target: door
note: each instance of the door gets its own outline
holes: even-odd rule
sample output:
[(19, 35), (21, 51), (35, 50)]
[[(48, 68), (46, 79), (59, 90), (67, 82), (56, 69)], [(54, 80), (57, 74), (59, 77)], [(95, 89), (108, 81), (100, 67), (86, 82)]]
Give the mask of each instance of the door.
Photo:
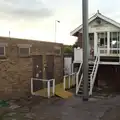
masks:
[(65, 57), (64, 60), (64, 74), (67, 75), (68, 75), (72, 73), (72, 57)]
[[(43, 77), (43, 56), (41, 55), (35, 55), (35, 57), (34, 55), (32, 59), (33, 65), (33, 78), (35, 78), (42, 79)], [(34, 80), (33, 83), (33, 92), (34, 92), (43, 88), (43, 82), (42, 81), (38, 81)]]
[(54, 55), (47, 55), (46, 58), (46, 79), (54, 79)]
[[(89, 33), (89, 59), (93, 58), (94, 54), (94, 33)], [(93, 48), (93, 54), (91, 51)]]
[(98, 33), (98, 41), (97, 41), (99, 44), (100, 51), (99, 51), (101, 55), (106, 55), (107, 53), (107, 32), (103, 32), (105, 33)]

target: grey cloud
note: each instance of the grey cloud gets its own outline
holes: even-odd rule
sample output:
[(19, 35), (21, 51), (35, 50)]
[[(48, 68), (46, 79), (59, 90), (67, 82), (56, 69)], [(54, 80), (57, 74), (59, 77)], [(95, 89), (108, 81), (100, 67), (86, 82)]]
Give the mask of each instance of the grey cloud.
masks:
[(48, 7), (47, 8), (45, 4), (44, 6), (44, 3), (40, 0), (34, 1), (36, 0), (2, 0), (4, 1), (0, 1), (0, 13), (5, 15), (9, 17), (14, 17), (20, 19), (18, 18), (31, 19), (39, 19), (52, 16), (54, 14), (53, 10)]

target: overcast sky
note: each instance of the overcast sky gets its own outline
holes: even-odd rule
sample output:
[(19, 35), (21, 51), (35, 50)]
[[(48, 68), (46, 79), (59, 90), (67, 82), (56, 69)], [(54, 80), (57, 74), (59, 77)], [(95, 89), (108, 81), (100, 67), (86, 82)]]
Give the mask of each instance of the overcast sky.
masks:
[[(77, 27), (78, 26), (82, 23), (82, 0), (0, 0), (0, 35), (3, 36), (9, 36), (9, 29), (11, 32), (11, 36), (14, 37), (24, 38), (28, 38), (46, 41), (55, 41), (55, 20), (59, 20), (61, 22), (57, 24), (57, 42), (63, 43), (66, 44), (72, 44), (75, 42), (75, 38), (71, 37), (70, 36), (70, 31)], [(119, 4), (120, 6), (120, 0), (114, 0), (114, 4), (112, 0), (89, 0), (89, 17), (96, 13), (98, 9), (99, 9), (101, 13), (117, 21), (118, 22), (120, 22), (120, 9)]]

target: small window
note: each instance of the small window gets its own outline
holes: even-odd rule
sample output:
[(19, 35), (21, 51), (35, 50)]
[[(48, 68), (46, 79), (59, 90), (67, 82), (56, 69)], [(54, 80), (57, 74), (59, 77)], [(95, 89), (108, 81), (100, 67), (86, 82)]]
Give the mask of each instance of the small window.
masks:
[(0, 56), (5, 56), (5, 46), (0, 46)]
[(19, 48), (19, 55), (25, 57), (30, 56), (30, 48)]
[(20, 44), (18, 45), (19, 49), (19, 56), (22, 57), (29, 57), (30, 55), (30, 47), (32, 46), (24, 44)]
[(55, 47), (55, 55), (61, 55), (61, 48), (59, 47)]
[(6, 56), (6, 49), (7, 43), (0, 43), (0, 57), (2, 57), (2, 58)]

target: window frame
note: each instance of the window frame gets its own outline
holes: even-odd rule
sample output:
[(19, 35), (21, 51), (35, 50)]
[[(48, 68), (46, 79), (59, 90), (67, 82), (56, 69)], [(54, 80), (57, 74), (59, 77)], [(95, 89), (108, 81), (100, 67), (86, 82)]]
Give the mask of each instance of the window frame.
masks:
[[(54, 50), (55, 55), (56, 55), (60, 56), (62, 53), (61, 47), (55, 47)], [(56, 53), (56, 50), (59, 50), (60, 52), (61, 53)]]
[(0, 47), (3, 47), (4, 49), (4, 54), (2, 55), (0, 55), (0, 57), (6, 57), (6, 46), (9, 44), (5, 43), (0, 43)]
[[(19, 57), (30, 57), (31, 53), (31, 46), (33, 45), (23, 44), (18, 44), (18, 53)], [(21, 48), (25, 49), (24, 48), (29, 49), (28, 55), (22, 54), (20, 53), (20, 49), (23, 49)]]

